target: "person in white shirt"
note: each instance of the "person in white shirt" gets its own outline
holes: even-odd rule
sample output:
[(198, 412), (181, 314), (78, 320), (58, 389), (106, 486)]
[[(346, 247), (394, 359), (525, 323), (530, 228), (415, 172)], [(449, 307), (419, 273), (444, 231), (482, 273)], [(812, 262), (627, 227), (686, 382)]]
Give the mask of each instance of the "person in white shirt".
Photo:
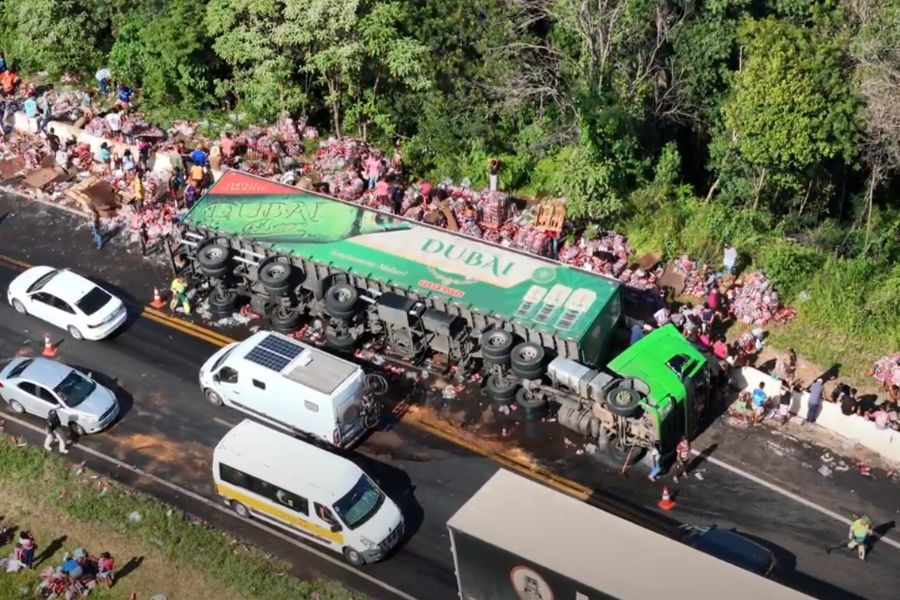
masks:
[(723, 265), (730, 276), (733, 276), (738, 256), (737, 250), (730, 244), (726, 244), (725, 247), (723, 259)]
[(109, 70), (105, 68), (101, 68), (96, 72), (95, 77), (98, 83), (100, 93), (104, 94), (104, 95), (108, 93), (109, 89), (108, 85), (111, 78), (111, 74)]

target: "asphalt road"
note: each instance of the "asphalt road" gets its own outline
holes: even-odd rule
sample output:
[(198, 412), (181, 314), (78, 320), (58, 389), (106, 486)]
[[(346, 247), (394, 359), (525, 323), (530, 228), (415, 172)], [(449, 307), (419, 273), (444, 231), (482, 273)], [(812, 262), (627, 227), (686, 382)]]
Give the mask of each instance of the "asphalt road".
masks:
[[(897, 485), (885, 479), (863, 480), (851, 469), (824, 479), (815, 469), (822, 450), (768, 430), (741, 431), (717, 424), (694, 446), (708, 452), (710, 460), (696, 464), (702, 480), (693, 476), (676, 489), (678, 507), (663, 516), (654, 508), (660, 489), (646, 480), (639, 465), (626, 479), (589, 454), (576, 454), (557, 424), (541, 423), (522, 427), (515, 435), (522, 443), (541, 440), (541, 465), (597, 490), (592, 501), (602, 504), (612, 499), (629, 504), (665, 528), (684, 522), (734, 527), (774, 548), (781, 559), (787, 583), (821, 598), (894, 598), (900, 579), (900, 550), (884, 541), (878, 542), (865, 566), (845, 553), (825, 554), (824, 548), (845, 538), (846, 525), (782, 493), (795, 494), (842, 515), (868, 511), (887, 536), (897, 509)], [(63, 341), (60, 359), (91, 371), (117, 387), (127, 411), (110, 431), (85, 440), (85, 445), (196, 494), (200, 498), (212, 499), (209, 470), (212, 448), (228, 427), (241, 419), (237, 413), (204, 404), (195, 381), (199, 366), (215, 346), (147, 319), (135, 319), (115, 339), (101, 343)], [(368, 439), (359, 451), (404, 510), (413, 535), (391, 559), (364, 569), (368, 575), (417, 598), (456, 598), (454, 575), (444, 523), (498, 467), (494, 462), (400, 422)], [(146, 298), (155, 281), (164, 281), (164, 269), (143, 263), (116, 243), (98, 253), (90, 248), (87, 234), (76, 230), (81, 221), (34, 205), (3, 198), (0, 207), (0, 253), (33, 263), (77, 267), (82, 273), (102, 279), (132, 298)], [(290, 541), (257, 530), (153, 479), (90, 456), (91, 465), (144, 488), (241, 535), (292, 562), (297, 575), (319, 574), (337, 578), (373, 597), (390, 597), (384, 588), (322, 557), (298, 551)], [(30, 317), (21, 317), (4, 304), (0, 308), (0, 353), (37, 352), (46, 327)], [(17, 270), (1, 267), (0, 290), (4, 289)], [(736, 473), (710, 461), (738, 466), (745, 474)], [(583, 542), (586, 548), (597, 540), (587, 531)], [(769, 488), (752, 480), (753, 475), (769, 483)], [(76, 450), (72, 460), (82, 460)]]

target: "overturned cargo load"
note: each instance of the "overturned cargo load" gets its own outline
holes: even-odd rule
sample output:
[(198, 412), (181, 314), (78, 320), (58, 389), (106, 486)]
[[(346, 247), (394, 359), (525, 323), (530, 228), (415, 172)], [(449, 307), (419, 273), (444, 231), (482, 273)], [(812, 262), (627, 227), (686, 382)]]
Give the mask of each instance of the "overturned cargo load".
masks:
[(227, 171), (191, 209), (183, 221), (184, 229), (199, 244), (203, 240), (224, 238), (230, 247), (262, 256), (284, 256), (307, 275), (320, 279), (336, 273), (346, 273), (357, 287), (402, 295), (424, 303), (429, 307), (461, 317), (475, 330), (494, 324), (554, 350), (561, 356), (593, 365), (602, 361), (622, 312), (622, 285), (613, 279), (463, 235), (237, 171)]

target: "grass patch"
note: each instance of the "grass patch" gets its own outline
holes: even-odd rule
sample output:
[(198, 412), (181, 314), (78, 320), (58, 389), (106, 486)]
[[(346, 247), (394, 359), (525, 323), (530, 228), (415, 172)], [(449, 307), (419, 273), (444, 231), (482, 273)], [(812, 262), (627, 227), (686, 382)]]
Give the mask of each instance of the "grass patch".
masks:
[[(31, 522), (14, 524), (37, 531), (39, 544), (46, 546), (52, 539), (69, 534), (65, 531), (50, 531), (46, 525), (57, 520), (86, 531), (95, 531), (119, 542), (132, 555), (156, 556), (163, 565), (163, 578), (150, 582), (155, 587), (142, 590), (144, 594), (167, 593), (168, 577), (178, 581), (174, 574), (181, 570), (194, 571), (198, 580), (208, 580), (218, 587), (218, 596), (199, 592), (192, 597), (340, 600), (360, 598), (334, 583), (323, 580), (302, 581), (288, 575), (290, 566), (145, 494), (139, 493), (90, 471), (75, 468), (57, 456), (46, 453), (38, 447), (18, 447), (13, 438), (3, 434), (0, 438), (0, 479), (3, 483), (2, 495), (19, 500), (19, 511), (4, 508), (4, 525), (8, 525), (11, 517), (30, 518)], [(36, 573), (0, 574), (0, 600), (19, 597), (20, 588), (30, 586), (31, 594), (37, 582)], [(96, 598), (123, 598), (123, 589), (115, 587), (109, 595), (96, 589)], [(97, 543), (81, 539), (92, 553), (115, 548), (100, 548)], [(129, 557), (114, 551), (119, 569)], [(39, 569), (59, 562), (60, 555), (41, 565)], [(70, 551), (79, 544), (67, 539), (65, 546)], [(141, 516), (139, 521), (129, 520), (129, 515), (136, 512)], [(4, 556), (11, 552), (12, 544), (3, 548)], [(122, 586), (134, 589), (126, 579)], [(137, 581), (138, 568), (132, 576)]]

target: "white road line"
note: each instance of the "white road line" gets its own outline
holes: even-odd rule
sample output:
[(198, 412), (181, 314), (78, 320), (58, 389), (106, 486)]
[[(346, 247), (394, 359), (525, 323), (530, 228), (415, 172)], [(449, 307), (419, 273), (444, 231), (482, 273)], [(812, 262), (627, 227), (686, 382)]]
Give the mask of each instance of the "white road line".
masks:
[[(849, 526), (853, 521), (846, 517), (817, 504), (801, 496), (732, 465), (731, 465), (711, 456), (703, 456), (703, 460), (720, 467), (790, 499), (796, 502), (821, 513), (839, 522)], [(873, 534), (885, 543), (897, 549), (900, 549), (900, 543), (888, 537)], [(693, 450), (692, 453), (696, 456), (701, 456), (703, 451)]]
[[(271, 535), (275, 536), (292, 545), (331, 563), (367, 581), (404, 600), (417, 600), (416, 598), (372, 576), (349, 565), (341, 560), (301, 543), (295, 539), (275, 529), (266, 526), (256, 521), (240, 518), (232, 511), (202, 496), (132, 465), (126, 463), (87, 446), (79, 444), (73, 447), (105, 461), (149, 479), (172, 490), (189, 497), (233, 518), (239, 520)], [(44, 433), (44, 429), (22, 420), (12, 415), (6, 414), (3, 418), (38, 433)]]
[(230, 429), (236, 426), (237, 425), (236, 423), (232, 423), (224, 419), (222, 419), (218, 417), (214, 417), (212, 420), (215, 422), (220, 424)]

